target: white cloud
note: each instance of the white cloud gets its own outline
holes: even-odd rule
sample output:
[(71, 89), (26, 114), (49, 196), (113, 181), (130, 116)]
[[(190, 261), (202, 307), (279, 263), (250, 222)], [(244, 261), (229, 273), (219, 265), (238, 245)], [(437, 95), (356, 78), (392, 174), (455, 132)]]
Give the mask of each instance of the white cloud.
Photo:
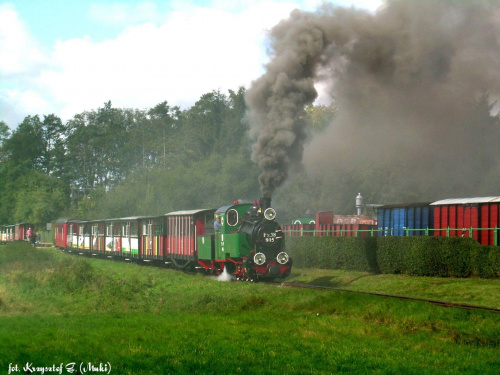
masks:
[(33, 87), (33, 78), (37, 76), (41, 67), (45, 66), (48, 62), (37, 41), (29, 32), (28, 28), (20, 19), (14, 7), (9, 4), (1, 4), (0, 9), (0, 77), (1, 81), (0, 92), (0, 119), (12, 126), (16, 125), (28, 114), (36, 114), (50, 107), (43, 97), (39, 87)]
[(90, 19), (104, 24), (117, 25), (121, 25), (134, 24), (140, 22), (145, 22), (157, 20), (159, 17), (157, 8), (155, 3), (145, 1), (137, 4), (116, 3), (94, 3), (90, 4), (89, 15)]
[(41, 86), (50, 88), (52, 94), (57, 101), (64, 104), (63, 117), (68, 118), (81, 111), (96, 108), (109, 99), (118, 107), (149, 108), (164, 100), (173, 105), (190, 106), (204, 93), (219, 89), (226, 93), (228, 89), (236, 89), (242, 85), (248, 85), (262, 73), (262, 65), (265, 55), (262, 46), (266, 30), (288, 15), (292, 7), (288, 4), (263, 3), (258, 7), (253, 7), (236, 14), (231, 14), (223, 10), (189, 6), (189, 11), (182, 9), (172, 12), (161, 26), (147, 23), (127, 28), (115, 39), (93, 44), (89, 39), (74, 39), (56, 44), (51, 60), (55, 69), (43, 71), (38, 82)]
[[(112, 9), (95, 5), (90, 9), (90, 16), (103, 22), (128, 25), (116, 38), (98, 42), (85, 37), (57, 41), (50, 53), (43, 52), (12, 5), (0, 5), (0, 74), (2, 78), (0, 89), (0, 119), (6, 121), (13, 127), (27, 115), (55, 113), (65, 121), (82, 111), (96, 109), (110, 99), (115, 107), (150, 108), (164, 100), (184, 108), (191, 106), (202, 94), (219, 89), (223, 92), (244, 85), (248, 87), (252, 81), (260, 76), (267, 58), (264, 49), (266, 32), (298, 6), (293, 0), (287, 1), (259, 0), (253, 1), (242, 0), (234, 3), (229, 9), (222, 7), (202, 7), (182, 1), (172, 3), (169, 13), (159, 14), (154, 3), (144, 3), (136, 6), (114, 4)], [(312, 11), (321, 0), (306, 0), (307, 9)]]
[(24, 74), (32, 72), (35, 67), (46, 61), (35, 40), (29, 33), (26, 27), (21, 21), (13, 6), (9, 4), (0, 5), (0, 76), (7, 77), (19, 74)]

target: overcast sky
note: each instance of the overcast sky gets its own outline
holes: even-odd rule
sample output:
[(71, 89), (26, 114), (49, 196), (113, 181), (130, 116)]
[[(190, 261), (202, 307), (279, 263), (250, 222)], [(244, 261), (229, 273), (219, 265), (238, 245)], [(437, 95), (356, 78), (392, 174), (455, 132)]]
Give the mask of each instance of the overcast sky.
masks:
[[(117, 107), (145, 109), (166, 100), (171, 105), (178, 105), (183, 109), (190, 107), (205, 93), (219, 89), (226, 94), (229, 89), (237, 90), (241, 86), (249, 87), (252, 81), (262, 75), (264, 65), (268, 59), (266, 52), (266, 31), (283, 19), (295, 8), (313, 11), (324, 1), (316, 0), (176, 0), (172, 1), (46, 0), (0, 1), (0, 119), (14, 129), (27, 115), (46, 115), (54, 113), (66, 121), (78, 113), (100, 107), (109, 100)], [(334, 0), (336, 4), (374, 10), (382, 4), (383, 0)]]

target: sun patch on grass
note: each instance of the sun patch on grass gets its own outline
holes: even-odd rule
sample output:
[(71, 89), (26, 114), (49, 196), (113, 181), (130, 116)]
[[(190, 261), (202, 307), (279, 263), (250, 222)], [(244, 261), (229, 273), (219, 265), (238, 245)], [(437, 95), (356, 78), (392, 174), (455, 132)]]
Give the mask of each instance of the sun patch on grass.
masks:
[(301, 329), (300, 332), (300, 336), (302, 336), (304, 338), (316, 338), (320, 337), (318, 333), (316, 332), (305, 329)]

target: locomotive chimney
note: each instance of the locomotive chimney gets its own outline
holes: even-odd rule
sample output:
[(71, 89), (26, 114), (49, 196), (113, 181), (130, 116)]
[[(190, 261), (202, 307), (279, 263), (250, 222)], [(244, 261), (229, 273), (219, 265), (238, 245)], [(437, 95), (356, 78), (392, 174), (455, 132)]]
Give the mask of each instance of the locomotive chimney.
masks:
[(260, 198), (260, 204), (261, 206), (264, 211), (268, 208), (271, 207), (271, 197), (264, 197)]

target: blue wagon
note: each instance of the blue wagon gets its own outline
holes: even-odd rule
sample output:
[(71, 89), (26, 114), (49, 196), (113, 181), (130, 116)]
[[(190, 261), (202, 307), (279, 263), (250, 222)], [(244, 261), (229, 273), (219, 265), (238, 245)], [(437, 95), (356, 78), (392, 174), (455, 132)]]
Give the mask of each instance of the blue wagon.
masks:
[(400, 204), (387, 205), (378, 207), (377, 222), (379, 236), (404, 236), (408, 235), (412, 236), (425, 235), (429, 235), (429, 229), (433, 228), (434, 221), (433, 216), (434, 210), (431, 209), (430, 202), (424, 203)]

